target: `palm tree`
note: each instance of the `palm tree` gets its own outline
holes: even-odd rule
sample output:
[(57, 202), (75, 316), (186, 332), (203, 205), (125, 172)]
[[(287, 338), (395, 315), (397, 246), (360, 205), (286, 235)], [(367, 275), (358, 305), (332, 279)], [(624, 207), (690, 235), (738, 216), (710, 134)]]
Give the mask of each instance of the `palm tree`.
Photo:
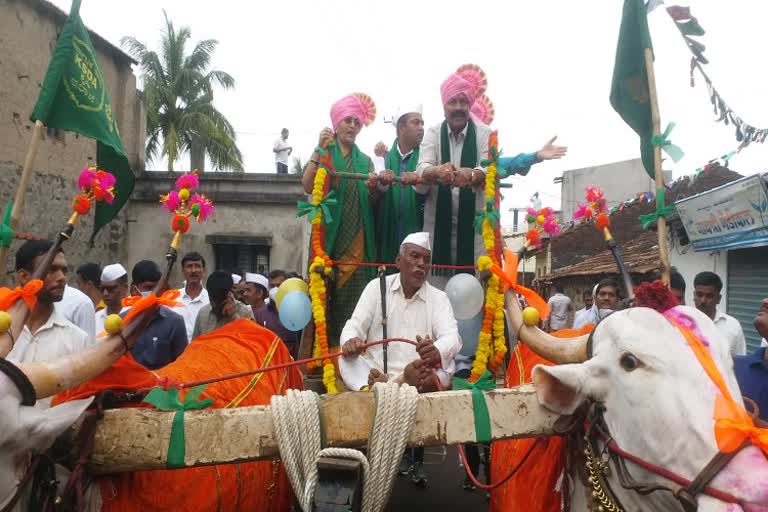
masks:
[(225, 89), (233, 89), (235, 84), (233, 77), (226, 72), (208, 69), (218, 41), (210, 39), (198, 42), (190, 54), (186, 54), (186, 46), (191, 34), (189, 27), (182, 27), (177, 31), (164, 10), (166, 28), (162, 35), (159, 54), (148, 49), (144, 44), (132, 37), (123, 37), (120, 44), (140, 63), (147, 111), (147, 131), (146, 154), (148, 162), (164, 156), (168, 158), (168, 170), (172, 172), (174, 162), (186, 152), (190, 153), (192, 169), (204, 170), (206, 153), (215, 169), (243, 172), (242, 155), (235, 141), (236, 136), (233, 127), (223, 114), (213, 106), (214, 86), (218, 85)]

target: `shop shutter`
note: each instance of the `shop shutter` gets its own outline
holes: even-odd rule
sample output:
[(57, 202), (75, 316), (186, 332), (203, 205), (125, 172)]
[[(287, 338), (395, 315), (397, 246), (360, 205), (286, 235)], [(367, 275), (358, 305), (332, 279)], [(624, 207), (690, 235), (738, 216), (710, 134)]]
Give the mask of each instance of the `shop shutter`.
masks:
[(733, 250), (728, 252), (728, 272), (727, 313), (737, 319), (741, 324), (746, 338), (748, 354), (760, 346), (761, 338), (753, 326), (754, 319), (760, 307), (762, 299), (768, 297), (768, 247)]

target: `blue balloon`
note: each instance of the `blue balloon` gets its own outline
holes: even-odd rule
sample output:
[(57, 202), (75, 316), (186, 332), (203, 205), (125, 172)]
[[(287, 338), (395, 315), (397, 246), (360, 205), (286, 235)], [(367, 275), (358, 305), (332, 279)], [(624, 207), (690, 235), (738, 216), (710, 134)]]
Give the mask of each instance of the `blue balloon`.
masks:
[(458, 320), (457, 321), (459, 335), (461, 336), (463, 345), (459, 353), (467, 357), (474, 355), (477, 349), (480, 333), (482, 328), (483, 316), (483, 311), (468, 319)]
[(284, 327), (291, 331), (301, 331), (309, 323), (312, 314), (310, 298), (307, 294), (301, 291), (292, 291), (284, 296), (279, 307), (279, 318)]

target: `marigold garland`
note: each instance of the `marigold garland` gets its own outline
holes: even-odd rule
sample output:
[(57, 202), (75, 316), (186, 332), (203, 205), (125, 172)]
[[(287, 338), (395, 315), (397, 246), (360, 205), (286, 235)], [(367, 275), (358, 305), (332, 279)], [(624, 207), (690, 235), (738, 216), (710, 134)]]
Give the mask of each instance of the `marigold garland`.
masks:
[[(489, 364), (492, 370), (497, 369), (503, 362), (507, 351), (504, 333), (504, 296), (501, 292), (501, 283), (498, 276), (492, 273), (487, 284), (485, 304), (483, 311), (483, 321), (476, 352), (469, 380), (474, 383), (483, 375)], [(489, 270), (494, 264), (501, 266), (498, 257), (496, 231), (488, 218), (489, 206), (494, 204), (497, 200), (498, 188), (497, 159), (499, 154), (498, 147), (498, 134), (494, 130), (489, 139), (489, 154), (490, 160), (487, 169), (485, 184), (485, 206), (483, 210), (484, 216), (481, 232), (487, 256), (481, 256), (478, 260), (478, 267), (480, 271)]]
[[(328, 356), (329, 352), (327, 333), (326, 306), (327, 290), (325, 283), (324, 276), (329, 274), (333, 266), (329, 256), (325, 253), (323, 240), (322, 209), (318, 209), (315, 217), (311, 219), (312, 229), (311, 239), (312, 257), (312, 262), (310, 266), (310, 279), (309, 290), (315, 327), (315, 340), (313, 348), (313, 357)], [(316, 206), (320, 204), (324, 197), (325, 184), (328, 172), (324, 166), (317, 169), (313, 184), (312, 197), (312, 204)], [(328, 393), (337, 394), (335, 367), (330, 359), (322, 359), (323, 371), (323, 382)], [(318, 367), (319, 363), (310, 363), (307, 367), (312, 368)]]

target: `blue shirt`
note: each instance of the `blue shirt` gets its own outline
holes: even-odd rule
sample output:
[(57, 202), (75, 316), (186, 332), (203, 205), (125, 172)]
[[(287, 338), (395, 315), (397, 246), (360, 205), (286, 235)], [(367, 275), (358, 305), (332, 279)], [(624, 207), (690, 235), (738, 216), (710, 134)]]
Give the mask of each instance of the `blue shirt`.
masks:
[(511, 175), (518, 174), (524, 176), (528, 174), (531, 166), (539, 162), (536, 151), (533, 153), (523, 153), (519, 154), (514, 157), (499, 157), (498, 166), (504, 169), (507, 173), (507, 175)]
[(742, 395), (752, 399), (758, 406), (760, 410), (760, 418), (764, 420), (768, 421), (768, 365), (764, 358), (766, 349), (765, 347), (757, 349), (754, 353), (744, 356), (734, 356), (734, 367), (735, 373)]
[(153, 318), (144, 330), (133, 348), (131, 353), (135, 360), (150, 370), (160, 368), (176, 360), (178, 356), (182, 353), (188, 344), (185, 324), (182, 316), (166, 307), (161, 306)]

